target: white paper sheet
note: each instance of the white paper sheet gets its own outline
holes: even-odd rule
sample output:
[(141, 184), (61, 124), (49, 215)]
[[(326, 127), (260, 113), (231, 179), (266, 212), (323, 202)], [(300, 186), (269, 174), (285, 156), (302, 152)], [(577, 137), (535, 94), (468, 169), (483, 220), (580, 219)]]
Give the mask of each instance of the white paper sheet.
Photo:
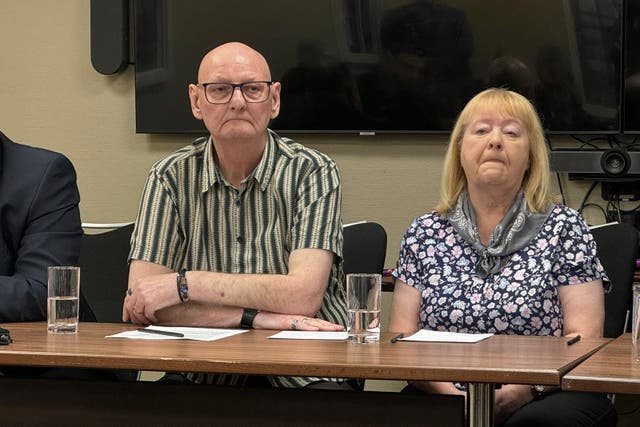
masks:
[(233, 329), (218, 329), (208, 328), (186, 327), (149, 326), (146, 329), (165, 331), (171, 332), (182, 333), (185, 337), (175, 337), (164, 335), (142, 332), (135, 330), (122, 332), (117, 334), (106, 336), (106, 338), (127, 338), (136, 339), (159, 340), (171, 340), (182, 339), (204, 341), (212, 341), (247, 332), (249, 330)]
[(347, 340), (347, 332), (316, 331), (282, 331), (280, 332), (268, 337), (268, 338), (279, 339), (287, 339), (310, 340)]
[(438, 342), (465, 343), (474, 343), (483, 340), (494, 335), (490, 333), (484, 334), (458, 333), (442, 331), (434, 331), (422, 329), (410, 336), (398, 339), (404, 341)]

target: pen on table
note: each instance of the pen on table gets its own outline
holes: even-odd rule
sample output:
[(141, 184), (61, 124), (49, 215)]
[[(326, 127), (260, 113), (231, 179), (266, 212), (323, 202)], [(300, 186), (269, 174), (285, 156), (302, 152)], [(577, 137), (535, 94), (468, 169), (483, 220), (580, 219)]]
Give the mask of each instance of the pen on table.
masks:
[(390, 342), (393, 343), (394, 343), (405, 336), (403, 335), (405, 334), (401, 333), (391, 338)]
[(581, 337), (580, 335), (576, 335), (567, 341), (567, 345), (569, 346), (574, 344), (580, 341)]
[(174, 337), (184, 337), (184, 334), (182, 333), (167, 331), (153, 329), (139, 328), (138, 331), (148, 333), (156, 334)]

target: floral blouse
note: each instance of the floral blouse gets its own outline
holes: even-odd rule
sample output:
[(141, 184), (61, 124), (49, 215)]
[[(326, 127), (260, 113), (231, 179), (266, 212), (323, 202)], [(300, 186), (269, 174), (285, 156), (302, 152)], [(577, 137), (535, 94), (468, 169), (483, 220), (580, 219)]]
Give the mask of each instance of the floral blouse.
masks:
[(562, 336), (563, 318), (557, 287), (589, 282), (598, 279), (609, 282), (596, 254), (596, 245), (586, 223), (576, 211), (562, 205), (556, 205), (538, 234), (529, 245), (514, 253), (501, 271), (482, 280), (474, 275), (475, 265), (479, 258), (471, 246), (458, 235), (448, 221), (434, 212), (416, 219), (403, 237), (397, 268), (392, 275), (420, 291), (422, 299), (419, 315), (419, 328), (457, 332)]

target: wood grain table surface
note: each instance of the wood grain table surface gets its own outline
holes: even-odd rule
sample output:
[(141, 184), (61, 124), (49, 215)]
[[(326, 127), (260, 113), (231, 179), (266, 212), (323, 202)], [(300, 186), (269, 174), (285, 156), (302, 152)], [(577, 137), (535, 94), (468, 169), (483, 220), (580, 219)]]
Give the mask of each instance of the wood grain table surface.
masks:
[(612, 393), (640, 394), (640, 361), (632, 361), (632, 353), (631, 334), (626, 333), (606, 345), (566, 375), (562, 381), (562, 387), (566, 390), (588, 391)]
[(1, 324), (10, 331), (14, 342), (7, 346), (0, 346), (0, 365), (121, 369), (160, 371), (178, 371), (339, 377), (402, 380), (460, 381), (479, 383), (509, 383), (559, 385), (563, 375), (606, 343), (609, 339), (584, 339), (568, 347), (566, 338), (513, 336), (498, 335), (474, 344), (451, 343), (389, 342), (393, 334), (382, 332), (380, 344), (351, 344), (341, 341), (267, 339), (277, 331), (254, 330), (217, 341), (207, 342), (184, 340), (140, 340), (104, 337), (115, 333), (137, 328), (129, 324), (81, 323), (77, 335), (48, 335), (45, 321)]

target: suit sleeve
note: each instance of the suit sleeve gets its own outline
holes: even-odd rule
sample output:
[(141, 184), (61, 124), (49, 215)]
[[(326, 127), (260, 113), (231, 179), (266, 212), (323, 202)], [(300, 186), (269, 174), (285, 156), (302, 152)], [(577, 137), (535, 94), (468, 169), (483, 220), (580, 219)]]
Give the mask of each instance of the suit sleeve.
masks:
[(63, 156), (56, 155), (45, 167), (39, 181), (33, 191), (25, 191), (24, 197), (30, 197), (27, 218), (16, 256), (14, 272), (12, 276), (0, 276), (0, 322), (25, 321), (38, 321), (46, 319), (47, 281), (47, 267), (51, 265), (78, 265), (82, 231), (79, 210), (79, 193), (77, 188), (75, 171), (70, 161)]

